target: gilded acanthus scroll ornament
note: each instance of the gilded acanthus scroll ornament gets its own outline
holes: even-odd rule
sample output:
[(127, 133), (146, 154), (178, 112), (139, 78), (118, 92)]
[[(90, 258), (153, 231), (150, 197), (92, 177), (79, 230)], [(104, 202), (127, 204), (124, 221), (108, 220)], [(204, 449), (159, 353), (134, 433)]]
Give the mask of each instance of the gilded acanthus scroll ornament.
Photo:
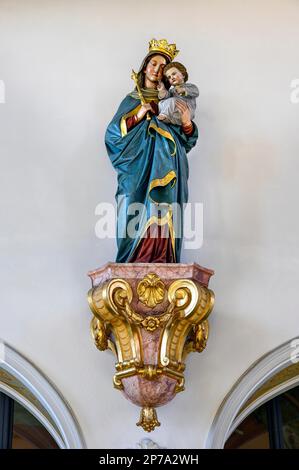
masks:
[[(137, 381), (138, 386), (142, 385), (146, 388), (148, 382), (161, 386), (163, 383), (168, 390), (170, 400), (178, 392), (184, 390), (184, 380), (185, 358), (188, 353), (194, 351), (201, 352), (206, 346), (208, 335), (208, 317), (212, 310), (214, 302), (213, 292), (206, 287), (191, 279), (176, 279), (167, 287), (157, 274), (150, 273), (137, 283), (135, 293), (134, 282), (132, 287), (128, 280), (118, 278), (107, 281), (95, 287), (89, 291), (88, 298), (91, 310), (94, 315), (91, 324), (92, 335), (97, 348), (103, 350), (110, 348), (115, 354), (117, 359), (116, 370), (113, 380), (114, 386), (129, 396), (133, 394), (130, 380)], [(158, 422), (154, 408), (160, 404), (156, 397), (134, 398), (143, 408), (139, 423), (146, 431), (150, 431), (156, 426)], [(146, 307), (137, 312), (135, 306), (141, 301)], [(154, 353), (150, 348), (151, 335), (156, 349)]]

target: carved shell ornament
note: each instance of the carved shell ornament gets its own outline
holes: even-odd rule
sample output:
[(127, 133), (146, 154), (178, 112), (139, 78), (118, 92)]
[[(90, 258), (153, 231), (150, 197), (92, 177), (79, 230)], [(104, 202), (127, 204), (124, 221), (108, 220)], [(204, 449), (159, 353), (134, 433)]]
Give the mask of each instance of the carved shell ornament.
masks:
[(162, 303), (165, 295), (165, 285), (158, 276), (154, 273), (149, 273), (138, 283), (137, 290), (138, 297), (141, 302), (151, 308), (155, 307), (157, 304)]

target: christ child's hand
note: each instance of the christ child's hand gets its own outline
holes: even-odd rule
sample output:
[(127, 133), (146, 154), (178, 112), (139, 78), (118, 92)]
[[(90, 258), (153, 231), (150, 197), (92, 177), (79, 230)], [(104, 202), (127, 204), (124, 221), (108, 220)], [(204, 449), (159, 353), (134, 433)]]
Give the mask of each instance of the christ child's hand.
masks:
[(157, 87), (158, 93), (159, 100), (160, 99), (164, 99), (167, 95), (167, 91), (165, 86), (163, 82), (161, 81), (160, 81)]
[(159, 81), (157, 88), (157, 89), (159, 92), (162, 91), (166, 90), (165, 86), (163, 82), (164, 81)]
[(176, 91), (179, 95), (184, 96), (186, 95), (186, 90), (184, 86), (183, 85), (179, 85), (177, 86), (176, 87)]

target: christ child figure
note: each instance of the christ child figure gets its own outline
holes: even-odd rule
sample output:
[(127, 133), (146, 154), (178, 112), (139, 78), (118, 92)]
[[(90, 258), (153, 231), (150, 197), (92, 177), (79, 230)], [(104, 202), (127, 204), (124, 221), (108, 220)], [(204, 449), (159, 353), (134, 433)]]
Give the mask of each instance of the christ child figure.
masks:
[(158, 119), (167, 123), (178, 125), (182, 125), (181, 117), (181, 113), (177, 108), (177, 101), (184, 101), (188, 106), (191, 113), (191, 120), (194, 118), (196, 106), (196, 99), (199, 95), (199, 91), (196, 85), (187, 82), (188, 78), (188, 73), (184, 65), (178, 62), (171, 62), (165, 66), (163, 73), (167, 81), (170, 86), (168, 91), (162, 80), (157, 87), (158, 91), (159, 105), (159, 112)]

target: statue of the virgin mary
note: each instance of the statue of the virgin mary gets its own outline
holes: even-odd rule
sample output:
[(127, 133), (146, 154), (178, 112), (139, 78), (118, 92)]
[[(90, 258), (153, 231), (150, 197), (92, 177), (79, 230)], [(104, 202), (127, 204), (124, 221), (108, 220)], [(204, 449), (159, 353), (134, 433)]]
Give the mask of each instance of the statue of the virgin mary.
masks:
[(136, 88), (124, 98), (107, 129), (105, 140), (108, 153), (112, 163), (118, 174), (118, 187), (116, 195), (118, 207), (118, 224), (117, 235), (118, 247), (117, 262), (143, 262), (156, 263), (179, 262), (183, 235), (183, 207), (188, 199), (188, 163), (186, 155), (196, 143), (198, 136), (198, 131), (195, 123), (191, 121), (189, 107), (183, 102), (178, 102), (178, 109), (181, 114), (182, 126), (167, 124), (157, 119), (159, 102), (157, 86), (163, 78), (163, 69), (166, 64), (172, 61), (178, 53), (175, 44), (169, 44), (165, 39), (159, 40), (152, 39), (149, 44), (149, 51), (144, 59), (136, 76)]

